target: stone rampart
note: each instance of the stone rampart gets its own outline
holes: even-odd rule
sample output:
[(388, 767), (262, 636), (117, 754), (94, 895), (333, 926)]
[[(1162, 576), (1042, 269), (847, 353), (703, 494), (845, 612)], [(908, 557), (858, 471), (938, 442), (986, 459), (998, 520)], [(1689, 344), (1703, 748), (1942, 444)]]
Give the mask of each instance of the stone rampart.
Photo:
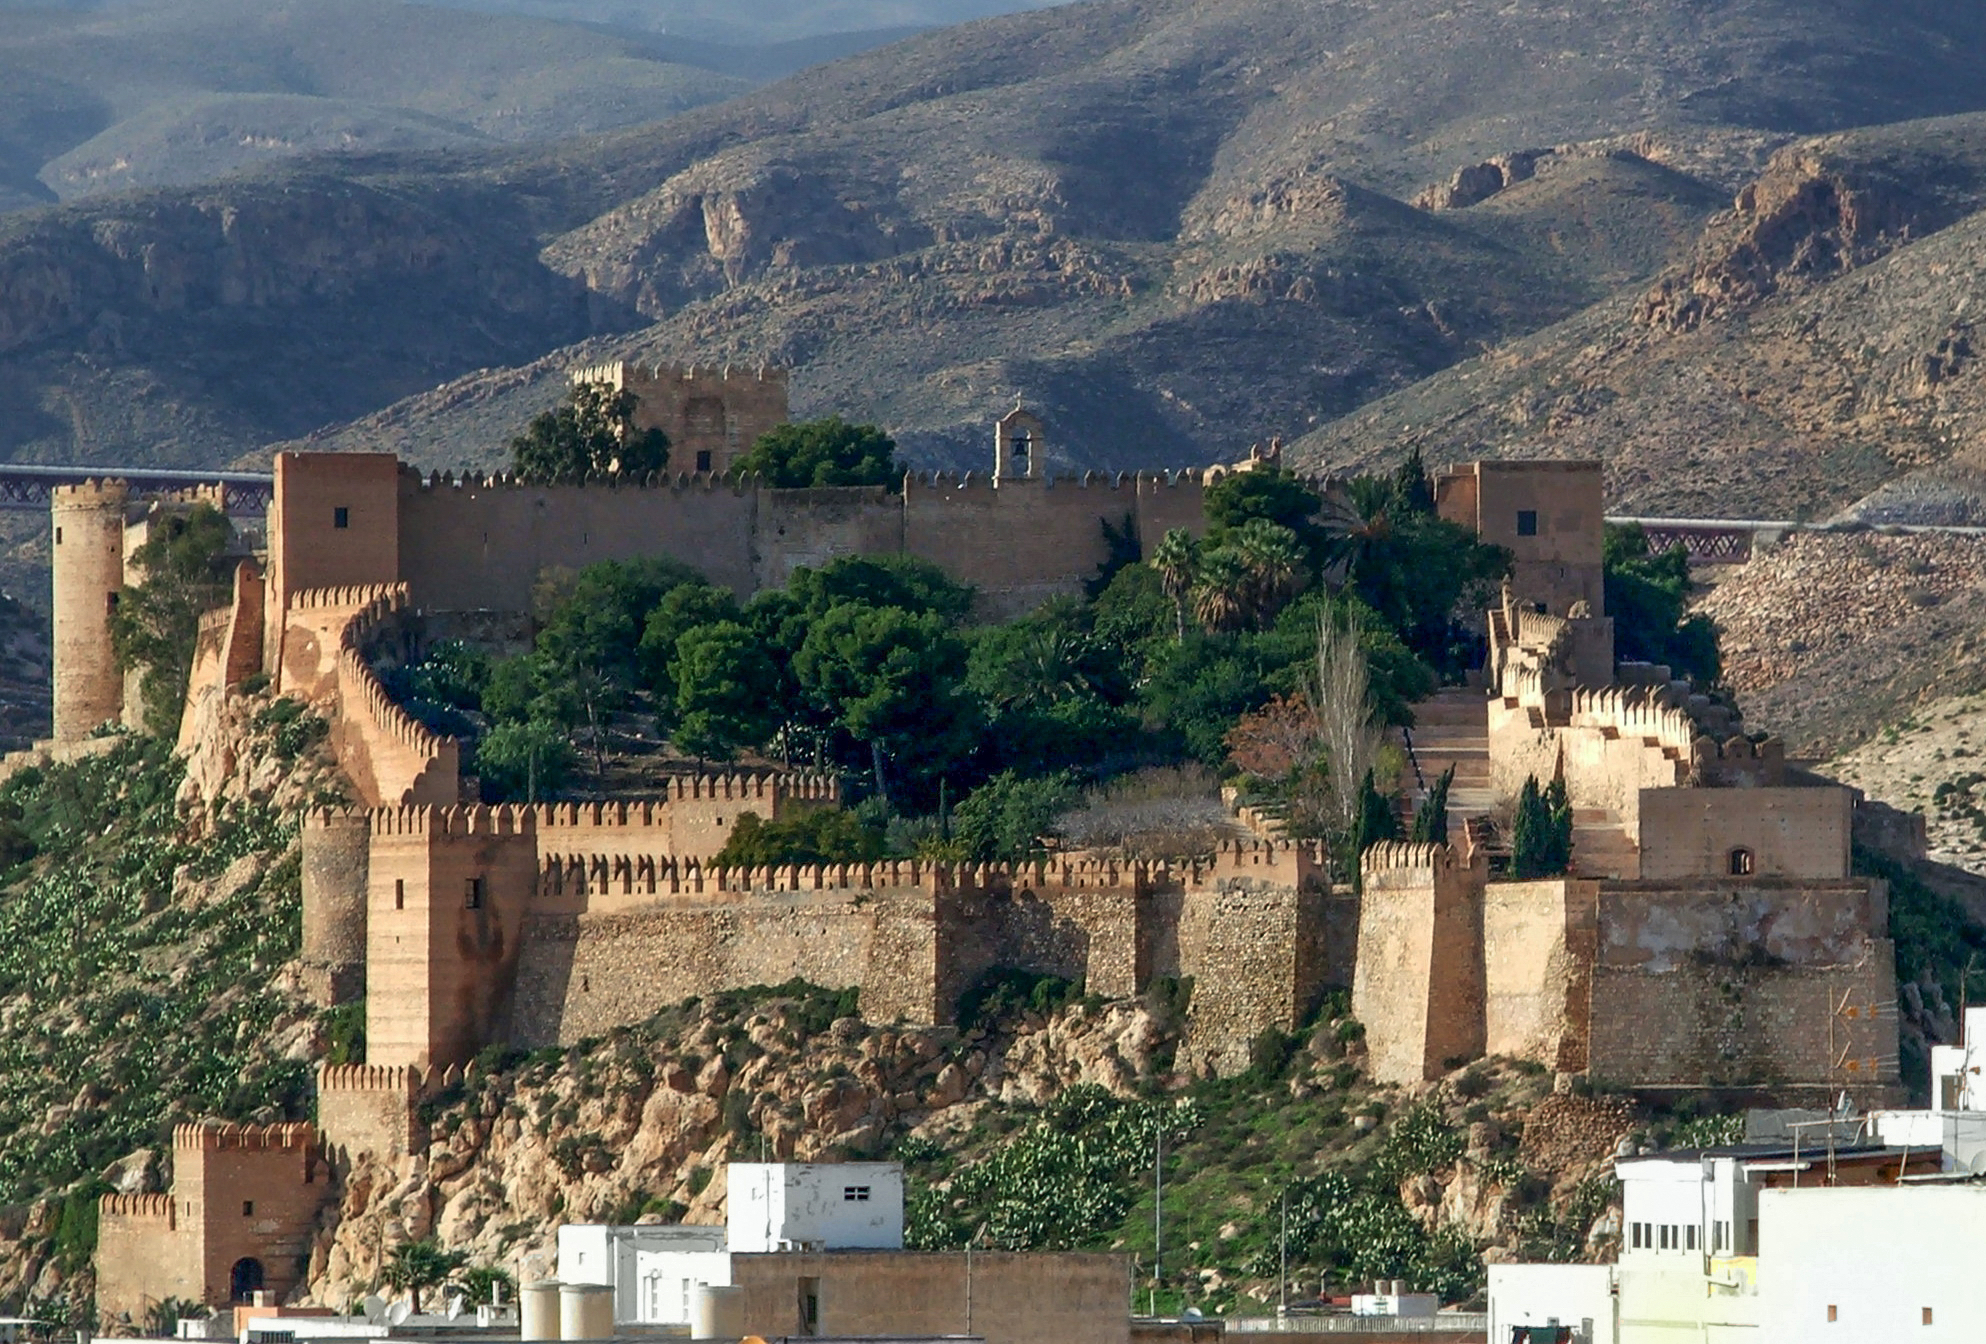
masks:
[(378, 626), (397, 617), (408, 605), (405, 585), (396, 585), (355, 610), (339, 631), (336, 673), (339, 713), (333, 728), (333, 745), (342, 769), (368, 803), (375, 806), (403, 803), (452, 803), (460, 794), (459, 746), (453, 739), (440, 737), (416, 721), (395, 702), (373, 672), (362, 649)]
[(98, 1206), (96, 1308), (101, 1319), (107, 1323), (123, 1316), (142, 1323), (147, 1311), (166, 1299), (199, 1300), (202, 1286), (192, 1237), (182, 1234), (176, 1200), (172, 1194), (109, 1194), (101, 1195)]
[(1898, 1079), (1893, 946), (1887, 938), (1887, 892), (1880, 882), (1735, 879), (1724, 882), (1608, 882), (1599, 884), (1597, 958), (1593, 982), (1590, 1068), (1595, 1077), (1655, 1085), (1890, 1085)]
[(1580, 1072), (1586, 1068), (1596, 930), (1597, 883), (1562, 878), (1542, 881), (1488, 883), (1484, 895), (1483, 934), (1485, 977), (1485, 1053), (1537, 1061), (1558, 1072)]
[(579, 369), (571, 375), (572, 383), (599, 383), (634, 393), (639, 399), (634, 422), (638, 428), (659, 428), (670, 437), (670, 465), (680, 469), (724, 472), (764, 434), (789, 420), (788, 370), (779, 367), (689, 366), (616, 362)]
[(364, 1153), (388, 1158), (425, 1151), (427, 1135), (419, 1113), (419, 1102), (462, 1081), (458, 1067), (436, 1072), (408, 1066), (320, 1065), (317, 1076), (317, 1098), (320, 1134), (328, 1151), (341, 1158)]
[(1446, 845), (1384, 842), (1368, 848), (1361, 861), (1362, 896), (1353, 1000), (1353, 1014), (1365, 1027), (1370, 1073), (1379, 1081), (1407, 1083), (1435, 1077), (1484, 1051), (1483, 890), (1485, 875), (1480, 856), (1471, 864)]

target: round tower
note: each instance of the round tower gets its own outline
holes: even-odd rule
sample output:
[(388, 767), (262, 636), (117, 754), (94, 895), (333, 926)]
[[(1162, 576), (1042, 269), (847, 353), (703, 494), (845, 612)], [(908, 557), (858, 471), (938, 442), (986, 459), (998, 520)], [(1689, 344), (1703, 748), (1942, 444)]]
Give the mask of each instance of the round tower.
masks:
[(111, 647), (111, 619), (124, 586), (124, 530), (129, 488), (121, 481), (91, 482), (73, 486), (58, 486), (51, 490), (53, 622), (53, 736), (58, 743), (83, 739), (104, 722), (120, 719), (124, 704), (124, 684)]
[(320, 810), (306, 814), (301, 830), (302, 936), (301, 954), (307, 991), (315, 1003), (328, 1007), (354, 1000), (364, 995), (371, 819), (364, 811)]

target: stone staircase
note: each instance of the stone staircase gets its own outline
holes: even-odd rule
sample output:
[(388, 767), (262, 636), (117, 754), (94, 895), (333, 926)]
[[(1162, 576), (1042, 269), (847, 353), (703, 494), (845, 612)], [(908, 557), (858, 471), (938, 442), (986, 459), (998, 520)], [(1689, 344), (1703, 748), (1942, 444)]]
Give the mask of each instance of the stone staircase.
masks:
[(1451, 687), (1414, 706), (1415, 724), (1410, 733), (1394, 730), (1394, 741), (1404, 749), (1411, 740), (1412, 760), (1419, 764), (1419, 778), (1410, 763), (1398, 805), (1404, 822), (1409, 820), (1439, 776), (1452, 765), (1456, 770), (1447, 805), (1451, 840), (1459, 842), (1462, 827), (1468, 820), (1489, 814), (1498, 801), (1490, 787), (1490, 765), (1487, 736), (1488, 702), (1481, 691)]

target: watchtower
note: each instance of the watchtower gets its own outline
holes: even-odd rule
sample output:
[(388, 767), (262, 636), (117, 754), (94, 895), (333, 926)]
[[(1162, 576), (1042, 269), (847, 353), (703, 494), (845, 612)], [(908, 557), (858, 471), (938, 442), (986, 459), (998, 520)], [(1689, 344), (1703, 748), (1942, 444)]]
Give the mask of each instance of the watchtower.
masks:
[(103, 723), (122, 717), (125, 687), (111, 648), (111, 624), (124, 588), (125, 523), (130, 491), (124, 481), (106, 479), (51, 490), (53, 626), (53, 733), (58, 743), (82, 740)]
[(1019, 404), (995, 423), (996, 453), (993, 476), (996, 481), (1040, 479), (1045, 465), (1046, 436), (1044, 422)]

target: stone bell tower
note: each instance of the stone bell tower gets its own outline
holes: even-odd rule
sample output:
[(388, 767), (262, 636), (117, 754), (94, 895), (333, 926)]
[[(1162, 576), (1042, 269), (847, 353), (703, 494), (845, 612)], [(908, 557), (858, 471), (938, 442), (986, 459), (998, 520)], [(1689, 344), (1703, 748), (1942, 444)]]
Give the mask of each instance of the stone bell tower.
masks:
[(994, 482), (1041, 479), (1045, 467), (1046, 445), (1045, 426), (1037, 416), (1018, 404), (1015, 408), (995, 422), (996, 454), (993, 474)]

